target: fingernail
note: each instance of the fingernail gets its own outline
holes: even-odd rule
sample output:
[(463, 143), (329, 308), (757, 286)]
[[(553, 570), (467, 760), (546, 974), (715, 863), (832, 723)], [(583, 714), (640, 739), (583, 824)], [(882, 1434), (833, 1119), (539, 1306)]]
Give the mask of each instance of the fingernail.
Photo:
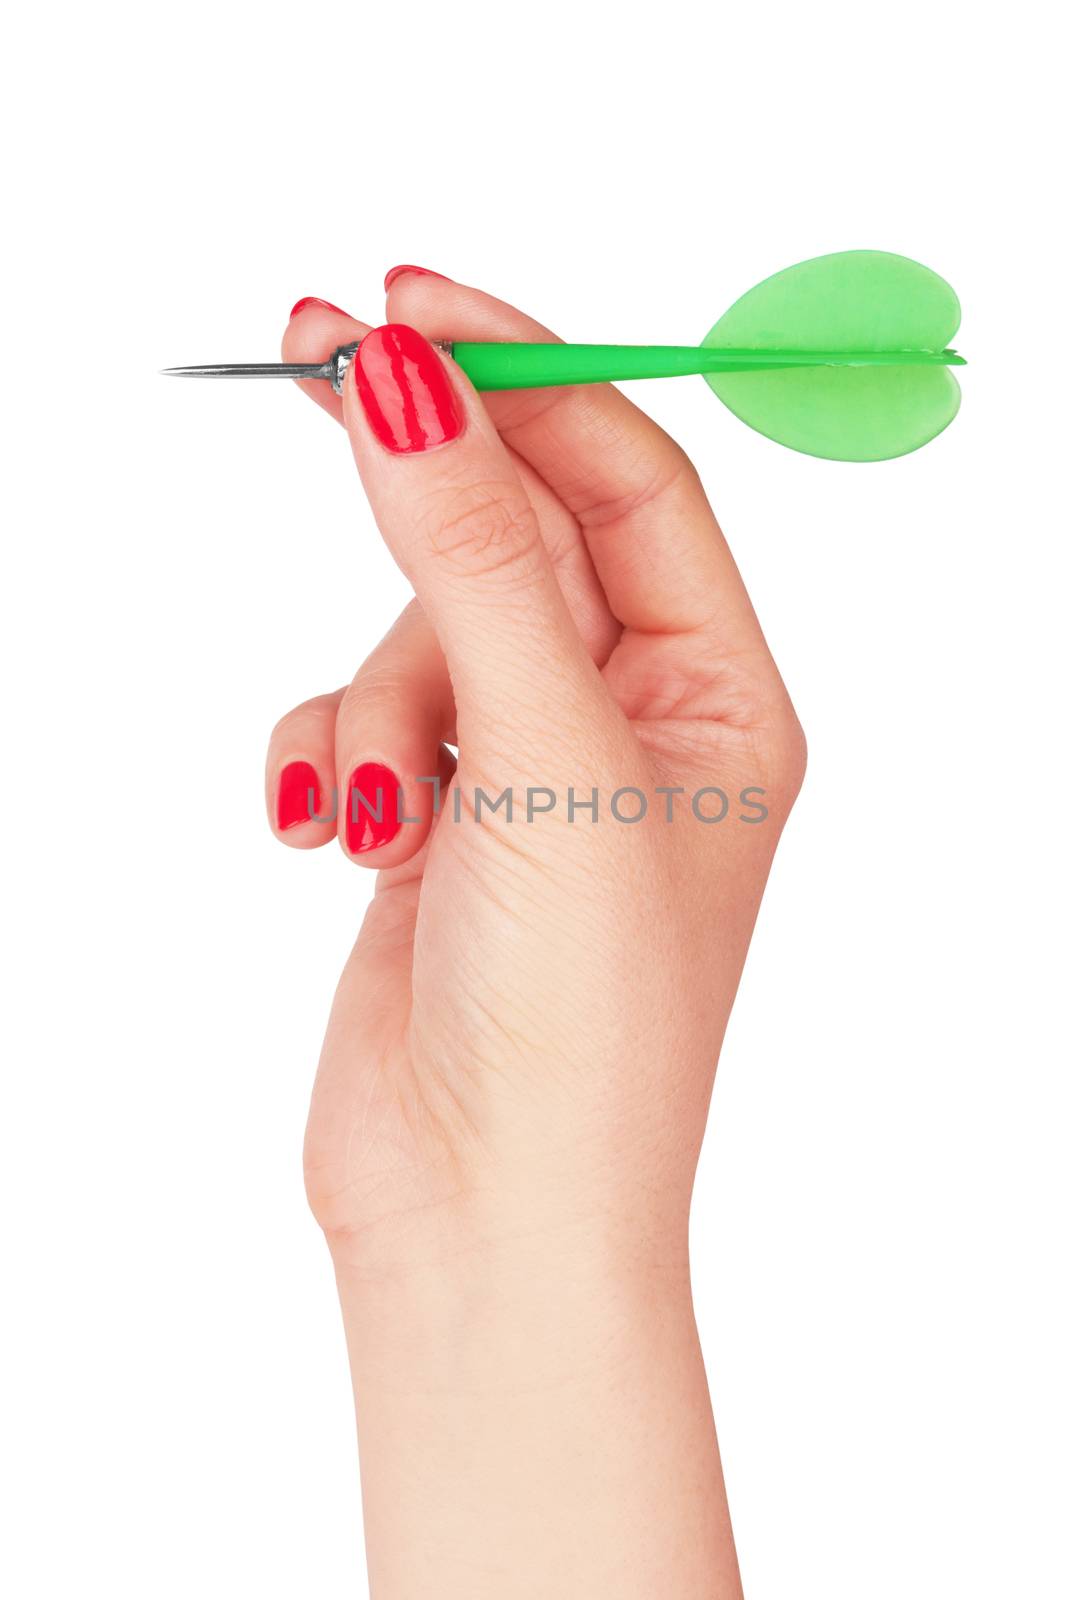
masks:
[(403, 324), (388, 324), (373, 330), (360, 343), (354, 363), (356, 389), (370, 426), (381, 444), (394, 454), (420, 453), (452, 441), (463, 431), (463, 414), (440, 357), (423, 335)]
[(359, 854), (385, 845), (395, 837), (401, 825), (402, 790), (399, 781), (391, 769), (379, 763), (364, 763), (355, 769), (350, 778), (345, 822), (347, 846), (351, 854)]
[(313, 766), (305, 761), (297, 761), (288, 764), (283, 768), (279, 778), (276, 813), (278, 830), (283, 831), (310, 820), (313, 813), (319, 813), (321, 796), (317, 774)]
[(395, 281), (401, 276), (406, 274), (427, 276), (449, 282), (453, 281), (444, 275), (416, 265), (408, 264), (400, 264), (389, 269), (385, 276), (384, 283), (384, 288), (387, 293)]
[(342, 315), (349, 315), (343, 309), (326, 300), (313, 296), (307, 296), (300, 299), (295, 303), (290, 312), (290, 321), (310, 306), (317, 306)]

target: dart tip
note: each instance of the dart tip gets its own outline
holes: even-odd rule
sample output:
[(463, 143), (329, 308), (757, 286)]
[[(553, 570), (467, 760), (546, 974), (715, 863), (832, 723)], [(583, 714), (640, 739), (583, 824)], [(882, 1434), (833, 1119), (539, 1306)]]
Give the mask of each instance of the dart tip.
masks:
[(324, 363), (230, 363), (199, 365), (189, 365), (160, 369), (160, 375), (205, 378), (232, 378), (254, 379), (263, 378), (304, 380), (321, 379), (332, 382), (336, 375), (335, 359), (332, 357)]

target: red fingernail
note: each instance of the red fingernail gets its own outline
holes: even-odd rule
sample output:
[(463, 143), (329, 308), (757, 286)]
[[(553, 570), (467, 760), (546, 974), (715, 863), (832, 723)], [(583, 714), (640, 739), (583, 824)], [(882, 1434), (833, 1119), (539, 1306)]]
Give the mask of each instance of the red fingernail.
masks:
[(463, 429), (463, 414), (440, 357), (423, 335), (403, 324), (388, 324), (371, 331), (360, 343), (354, 364), (356, 389), (372, 430), (381, 443), (392, 453), (415, 453), (429, 450), (455, 439)]
[(320, 810), (321, 794), (317, 775), (313, 766), (305, 761), (296, 761), (285, 766), (280, 775), (278, 789), (276, 814), (278, 830), (283, 831), (307, 821)]
[(299, 314), (309, 306), (316, 306), (347, 316), (347, 312), (332, 303), (318, 297), (308, 296), (300, 299), (295, 303), (290, 312), (290, 320)]
[(347, 847), (352, 854), (359, 854), (385, 845), (395, 837), (401, 825), (402, 790), (398, 779), (389, 767), (376, 763), (364, 763), (354, 770), (350, 779), (345, 823)]
[(384, 281), (384, 288), (387, 293), (395, 281), (404, 274), (427, 276), (445, 281), (452, 281), (444, 275), (416, 265), (402, 264), (393, 267), (386, 273)]

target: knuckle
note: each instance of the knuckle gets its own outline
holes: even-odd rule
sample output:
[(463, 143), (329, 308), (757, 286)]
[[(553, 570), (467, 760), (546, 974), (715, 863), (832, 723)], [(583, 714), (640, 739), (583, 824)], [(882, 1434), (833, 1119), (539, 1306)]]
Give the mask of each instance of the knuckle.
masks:
[(801, 788), (806, 771), (807, 759), (807, 743), (803, 728), (797, 715), (791, 704), (787, 703), (772, 720), (769, 731), (769, 741), (771, 758), (778, 782), (791, 798), (795, 799)]
[(338, 718), (339, 725), (346, 731), (356, 722), (393, 717), (409, 710), (413, 700), (417, 700), (419, 691), (409, 663), (400, 659), (367, 662), (358, 672), (344, 695)]
[(457, 575), (481, 577), (503, 573), (520, 585), (535, 572), (540, 555), (541, 534), (535, 513), (510, 484), (483, 482), (446, 489), (425, 514), (426, 546), (432, 558)]
[(396, 660), (368, 661), (360, 668), (345, 694), (342, 704), (342, 712), (349, 713), (353, 706), (392, 700), (403, 696), (409, 687), (412, 676), (405, 662)]
[(286, 712), (275, 724), (270, 735), (270, 743), (287, 743), (295, 737), (299, 740), (323, 732), (327, 734), (331, 731), (337, 714), (337, 695), (324, 695)]

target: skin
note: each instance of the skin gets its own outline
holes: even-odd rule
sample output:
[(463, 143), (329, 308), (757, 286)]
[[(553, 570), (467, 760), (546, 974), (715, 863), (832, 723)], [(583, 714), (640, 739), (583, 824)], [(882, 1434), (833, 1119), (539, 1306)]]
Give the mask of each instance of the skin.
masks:
[[(479, 395), (448, 365), (466, 422), (461, 438), (421, 455), (392, 456), (373, 437), (349, 371), (343, 400), (319, 383), (306, 391), (345, 428), (381, 533), (417, 596), (345, 690), (296, 707), (274, 729), (267, 764), (268, 814), (285, 764), (311, 760), (327, 790), (367, 760), (392, 767), (424, 821), (354, 860), (378, 870), (376, 891), (337, 992), (312, 1098), (305, 1148), (306, 1190), (335, 1262), (355, 1388), (371, 1594), (378, 1600), (612, 1596), (614, 1600), (740, 1596), (741, 1589), (689, 1286), (689, 1203), (718, 1054), (775, 847), (804, 773), (804, 737), (733, 561), (690, 462), (655, 424), (611, 387)], [(519, 312), (469, 287), (405, 271), (391, 285), (386, 317), (438, 338), (543, 339), (554, 337)], [(565, 814), (433, 818), (418, 776), (455, 773), (464, 796), (537, 786), (601, 795), (601, 821)], [(682, 796), (669, 824), (659, 799), (639, 825), (621, 826), (605, 813), (617, 788), (722, 788), (733, 802), (722, 824), (700, 823)], [(290, 320), (283, 359), (320, 360), (367, 325), (317, 304)], [(296, 849), (326, 844), (336, 828), (310, 821), (277, 836)], [(747, 786), (765, 790), (766, 821), (742, 824), (736, 798)]]

